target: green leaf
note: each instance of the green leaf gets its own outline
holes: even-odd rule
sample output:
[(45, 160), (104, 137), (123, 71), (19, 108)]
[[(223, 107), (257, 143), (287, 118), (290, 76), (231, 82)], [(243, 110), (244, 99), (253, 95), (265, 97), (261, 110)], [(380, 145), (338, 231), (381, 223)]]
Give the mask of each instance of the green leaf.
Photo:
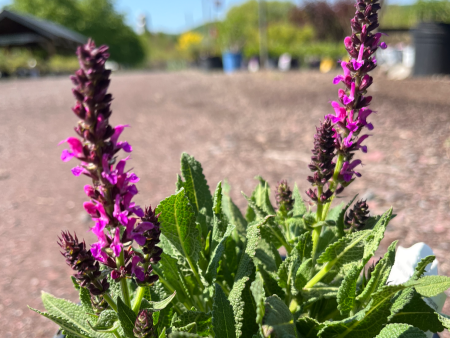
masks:
[(76, 290), (80, 290), (80, 288), (81, 288), (76, 279), (74, 276), (71, 276), (71, 278), (73, 285)]
[(410, 281), (414, 281), (417, 280), (423, 276), (425, 272), (426, 267), (427, 267), (435, 260), (435, 256), (431, 255), (422, 259), (418, 264), (415, 269), (415, 271), (413, 275), (411, 276)]
[[(275, 223), (273, 219), (269, 219), (268, 222), (261, 226), (261, 235), (267, 242), (272, 244), (277, 249), (284, 245), (286, 241), (282, 232), (279, 226)], [(243, 193), (242, 194), (247, 200), (249, 205), (254, 211), (256, 215), (256, 220), (265, 219), (269, 214), (260, 207), (250, 198)]]
[(413, 285), (418, 293), (425, 297), (432, 297), (446, 291), (450, 286), (450, 277), (442, 276), (425, 276), (414, 282), (407, 282), (407, 285)]
[(183, 274), (179, 265), (178, 264), (177, 259), (173, 258), (163, 252), (161, 255), (161, 261), (156, 265), (152, 266), (153, 270), (160, 276), (159, 280), (161, 283), (169, 293), (173, 293), (177, 289), (177, 298), (182, 302), (188, 297), (189, 292), (184, 279)]
[(336, 224), (338, 220), (342, 210), (344, 206), (344, 204), (342, 201), (341, 203), (330, 210), (327, 216), (326, 220), (329, 221), (334, 221)]
[(392, 218), (392, 207), (386, 212), (385, 212), (370, 232), (369, 236), (367, 237), (366, 242), (364, 246), (364, 264), (366, 264), (375, 253), (378, 248), (381, 241), (384, 237), (384, 233), (388, 224)]
[(309, 300), (315, 298), (336, 298), (337, 294), (339, 288), (335, 286), (329, 286), (328, 284), (322, 283), (318, 283), (313, 286), (314, 287), (308, 288), (304, 288), (300, 291), (302, 291), (302, 295), (304, 298)]
[[(169, 338), (200, 338), (202, 337), (196, 334), (184, 332), (174, 332), (169, 335)], [(193, 324), (195, 324), (194, 322)]]
[(220, 260), (222, 259), (222, 256), (225, 251), (226, 242), (235, 228), (233, 225), (229, 225), (226, 231), (218, 244), (215, 248), (212, 254), (204, 277), (209, 284), (212, 285), (215, 283), (216, 278)]
[(118, 310), (117, 314), (123, 330), (127, 338), (134, 338), (134, 334), (133, 331), (136, 320), (136, 315), (133, 311), (133, 310), (126, 306), (123, 302), (120, 297), (117, 300), (117, 304)]
[(234, 225), (241, 241), (245, 243), (246, 235), (247, 222), (239, 209), (229, 196), (230, 186), (224, 181), (223, 186), (222, 209), (228, 220), (232, 225)]
[(176, 291), (174, 291), (170, 296), (165, 299), (161, 301), (153, 301), (149, 302), (150, 305), (150, 309), (153, 311), (159, 311), (165, 309), (171, 302), (175, 297), (176, 295)]
[(167, 198), (160, 203), (156, 210), (157, 214), (161, 214), (159, 218), (162, 233), (178, 251), (181, 256), (186, 258), (191, 264), (197, 263), (200, 249), (200, 238), (198, 229), (195, 222), (195, 215), (189, 202), (185, 195), (184, 189), (181, 189), (178, 193)]
[(293, 249), (298, 252), (297, 253), (301, 261), (304, 260), (311, 258), (312, 254), (312, 250), (313, 244), (311, 234), (311, 232), (307, 232), (299, 236), (297, 246)]
[(205, 208), (208, 216), (212, 217), (212, 212), (213, 202), (210, 190), (204, 175), (201, 164), (193, 157), (184, 152), (181, 157), (181, 169), (183, 177), (185, 181), (183, 184), (187, 196), (193, 207), (195, 215), (203, 208)]
[(274, 296), (267, 297), (265, 301), (265, 316), (263, 320), (263, 328), (264, 336), (266, 337), (270, 336), (274, 338), (293, 338), (298, 337), (295, 325), (293, 316), (286, 305), (277, 295), (272, 295)]
[(279, 266), (283, 263), (281, 257), (277, 249), (269, 242), (263, 237), (262, 237), (258, 245), (255, 256), (254, 261), (259, 270), (263, 269), (269, 272), (278, 272)]
[(309, 258), (304, 260), (296, 272), (295, 277), (294, 285), (296, 289), (296, 290), (301, 291), (303, 288), (307, 283), (314, 275), (314, 268), (312, 260), (312, 258)]
[(222, 182), (219, 182), (216, 189), (214, 196), (213, 213), (213, 227), (212, 240), (211, 245), (213, 251), (219, 243), (223, 238), (228, 227), (228, 223), (222, 211)]
[(375, 338), (425, 338), (427, 337), (425, 333), (419, 329), (413, 326), (405, 324), (388, 324)]
[(322, 326), (319, 322), (312, 318), (308, 317), (302, 317), (297, 320), (296, 325), (298, 331), (303, 338), (317, 338), (318, 336), (318, 332)]
[(336, 229), (338, 237), (340, 238), (345, 236), (344, 227), (344, 222), (345, 214), (352, 204), (358, 195), (358, 194), (353, 197), (353, 198), (345, 207), (341, 209), (337, 219), (336, 222)]
[[(261, 237), (260, 234), (260, 227), (268, 221), (269, 216), (264, 219), (253, 223), (248, 226), (247, 233), (247, 242), (245, 251), (241, 257), (236, 275), (234, 284), (228, 298), (232, 306), (235, 319), (236, 333), (236, 337), (240, 337), (242, 333), (242, 329), (243, 325), (245, 304), (243, 297), (245, 288), (250, 286), (250, 278), (254, 273), (255, 268), (253, 262), (253, 258), (255, 255), (257, 247)], [(256, 317), (256, 309), (255, 311), (255, 315), (252, 320)]]
[(447, 330), (450, 330), (450, 317), (446, 315), (439, 313), (436, 312), (437, 315), (439, 320), (442, 324)]
[(364, 266), (362, 263), (353, 263), (351, 268), (349, 272), (345, 274), (344, 279), (341, 284), (338, 291), (337, 296), (338, 307), (337, 307), (341, 314), (346, 316), (353, 309), (355, 302), (357, 281)]
[(306, 205), (305, 205), (298, 188), (296, 183), (294, 186), (293, 193), (294, 202), (293, 211), (293, 216), (298, 216), (302, 217), (307, 211)]
[(91, 327), (95, 330), (107, 330), (113, 327), (115, 323), (118, 319), (118, 317), (115, 311), (113, 310), (104, 310), (100, 315), (95, 326)]
[[(172, 327), (172, 332), (181, 332), (188, 333), (197, 334), (197, 324), (194, 322), (193, 322), (181, 327)], [(199, 336), (200, 338), (200, 335), (196, 335)], [(172, 335), (169, 336), (172, 337)]]
[(196, 324), (195, 329), (195, 333), (201, 336), (209, 337), (211, 330), (212, 318), (211, 313), (206, 313), (199, 311), (194, 310), (190, 310), (185, 312), (173, 319), (172, 326), (179, 328), (187, 328), (191, 330), (190, 332), (194, 333), (192, 326), (190, 328), (188, 324), (194, 323)]
[(264, 280), (260, 272), (258, 272), (260, 271), (256, 272), (255, 279), (252, 283), (250, 289), (254, 299), (256, 307), (256, 322), (260, 325), (262, 325), (262, 323), (265, 313), (265, 306), (264, 301), (265, 299)]
[(217, 284), (215, 284), (215, 288), (214, 301), (212, 315), (212, 324), (214, 333), (216, 338), (234, 338), (236, 337), (234, 316), (232, 307), (229, 301), (223, 291), (221, 287)]
[(380, 332), (384, 324), (386, 324), (390, 311), (392, 297), (398, 292), (406, 288), (404, 285), (388, 285), (381, 288), (372, 295), (371, 301), (368, 306), (353, 316), (340, 321), (327, 322), (323, 324), (327, 325), (319, 331), (319, 336), (322, 338), (341, 338), (345, 337), (350, 338), (360, 338), (373, 337)]
[(356, 301), (363, 301), (369, 298), (369, 296), (381, 287), (386, 284), (392, 267), (395, 261), (395, 249), (398, 241), (392, 242), (383, 258), (376, 265), (374, 270), (371, 275), (371, 279), (369, 281), (361, 294), (356, 297)]
[(176, 188), (175, 192), (177, 192), (184, 187), (184, 183), (180, 175), (177, 174), (177, 177)]
[(364, 240), (370, 235), (370, 230), (364, 230), (362, 231), (354, 232), (340, 239), (327, 247), (317, 260), (318, 263), (323, 263), (332, 262), (333, 265), (340, 266), (359, 260), (363, 257), (364, 251)]
[(162, 329), (160, 336), (159, 334), (159, 338), (166, 338), (166, 328), (165, 326), (163, 330)]
[(52, 295), (48, 293), (42, 292), (41, 296), (43, 304), (49, 315), (53, 316), (53, 317), (62, 319), (62, 320), (72, 324), (78, 331), (77, 332), (83, 333), (92, 337), (96, 337), (98, 336), (90, 327), (86, 321), (92, 319), (85, 311), (83, 307), (64, 299), (57, 298)]
[(278, 278), (279, 276), (278, 282), (281, 288), (286, 288), (289, 292), (294, 283), (297, 271), (300, 265), (300, 260), (299, 262), (298, 256), (294, 250), (292, 255), (291, 255), (284, 260), (280, 266), (278, 272)]
[(90, 295), (90, 293), (88, 289), (84, 287), (80, 287), (79, 294), (80, 301), (83, 308), (86, 313), (95, 314), (93, 310)]
[(391, 308), (391, 316), (388, 318), (390, 323), (400, 323), (409, 324), (415, 326), (423, 331), (440, 332), (444, 330), (444, 328), (439, 320), (438, 316), (435, 313), (435, 309), (432, 309), (412, 287), (404, 290), (394, 298), (393, 304)]
[(94, 336), (83, 330), (77, 325), (72, 322), (66, 318), (61, 317), (59, 316), (55, 316), (51, 314), (42, 312), (36, 309), (29, 307), (31, 310), (51, 320), (58, 325), (66, 332), (72, 336), (74, 337), (87, 338), (91, 338)]

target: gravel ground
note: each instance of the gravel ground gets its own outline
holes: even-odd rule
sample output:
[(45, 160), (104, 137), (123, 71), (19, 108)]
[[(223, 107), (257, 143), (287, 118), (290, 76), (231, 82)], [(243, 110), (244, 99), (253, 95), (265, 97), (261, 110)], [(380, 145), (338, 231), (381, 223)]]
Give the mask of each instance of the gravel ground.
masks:
[[(314, 129), (323, 115), (333, 112), (328, 102), (337, 98), (337, 88), (330, 84), (334, 74), (323, 75), (316, 72), (240, 74), (231, 76), (185, 72), (156, 74), (142, 73), (114, 74), (111, 88), (114, 98), (112, 124), (131, 124), (122, 136), (134, 146), (132, 165), (141, 180), (138, 184), (140, 192), (136, 200), (142, 205), (153, 205), (174, 192), (181, 151), (187, 151), (202, 163), (211, 188), (226, 177), (232, 187), (232, 197), (242, 209), (246, 205), (240, 191), (250, 193), (256, 183), (253, 176), (262, 175), (274, 186), (278, 180), (286, 178), (292, 184), (296, 181), (303, 192), (308, 186), (306, 179)], [(91, 224), (81, 207), (85, 198), (82, 188), (88, 179), (73, 177), (69, 170), (75, 163), (62, 163), (59, 158), (62, 149), (56, 143), (72, 134), (76, 119), (69, 109), (73, 103), (68, 78), (48, 78), (35, 80), (17, 80), (1, 82), (0, 137), (0, 337), (35, 337), (50, 338), (56, 329), (55, 325), (27, 309), (27, 305), (41, 309), (40, 292), (44, 290), (57, 296), (76, 300), (77, 294), (71, 289), (70, 272), (59, 253), (56, 238), (62, 228), (75, 231), (89, 243), (95, 239), (88, 231)], [(363, 161), (362, 176), (342, 196), (347, 200), (357, 193), (368, 200), (373, 213), (381, 213), (392, 205), (398, 215), (389, 228), (383, 243), (383, 249), (394, 239), (400, 239), (400, 245), (407, 246), (423, 240), (434, 249), (439, 261), (441, 274), (450, 275), (450, 261), (445, 258), (450, 246), (450, 177), (448, 173), (450, 161), (450, 80), (416, 79), (393, 83), (378, 74), (370, 91), (375, 96), (371, 107), (379, 112), (369, 118), (375, 124), (374, 136), (367, 141), (369, 152), (360, 156)]]

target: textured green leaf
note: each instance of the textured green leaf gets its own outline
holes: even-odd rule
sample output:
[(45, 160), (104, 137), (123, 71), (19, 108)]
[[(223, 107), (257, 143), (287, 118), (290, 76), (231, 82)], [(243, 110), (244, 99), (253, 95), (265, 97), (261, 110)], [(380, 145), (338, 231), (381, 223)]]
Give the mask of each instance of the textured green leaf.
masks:
[(413, 285), (418, 293), (425, 297), (432, 297), (446, 291), (450, 286), (450, 277), (442, 276), (425, 276), (414, 282), (408, 282), (407, 285)]
[(265, 301), (265, 315), (263, 321), (263, 328), (264, 336), (266, 337), (270, 336), (274, 338), (293, 338), (298, 337), (296, 328), (293, 316), (286, 305), (277, 295), (272, 295), (274, 296), (267, 297)]
[(312, 318), (308, 317), (302, 317), (297, 320), (296, 324), (297, 330), (302, 338), (317, 338), (318, 336), (317, 334), (322, 326), (319, 322)]
[(204, 175), (201, 164), (193, 157), (184, 152), (181, 157), (181, 169), (184, 180), (183, 185), (187, 196), (193, 208), (193, 210), (196, 215), (202, 208), (205, 208), (208, 216), (212, 217), (212, 212), (213, 202), (210, 190)]
[(403, 323), (412, 325), (424, 331), (438, 332), (443, 331), (444, 328), (439, 320), (438, 316), (435, 313), (435, 309), (432, 309), (418, 293), (411, 287), (402, 291), (394, 298), (390, 317), (388, 318), (390, 323)]
[(291, 289), (294, 284), (297, 271), (300, 265), (300, 261), (298, 257), (297, 252), (293, 249), (293, 254), (286, 258), (279, 267), (278, 274), (279, 279), (278, 280), (280, 287), (287, 289), (289, 294), (291, 291)]
[(301, 290), (304, 298), (310, 300), (308, 299), (329, 298), (336, 298), (337, 294), (339, 288), (335, 286), (330, 286), (327, 284), (322, 283), (318, 283), (313, 286), (314, 287), (308, 288), (304, 288)]
[(440, 313), (436, 313), (440, 322), (441, 322), (444, 327), (448, 330), (450, 330), (450, 317), (446, 315)]
[[(212, 321), (211, 313), (206, 313), (199, 311), (193, 310), (189, 310), (176, 317), (172, 322), (172, 326), (179, 328), (186, 328), (189, 324), (194, 323), (196, 324), (195, 329), (197, 334), (201, 336), (208, 337), (211, 331), (211, 327)], [(189, 332), (193, 332), (191, 327)]]
[(76, 290), (80, 290), (80, 288), (81, 288), (76, 279), (74, 276), (71, 276), (71, 278), (73, 285)]
[[(172, 327), (172, 332), (180, 332), (196, 334), (198, 335), (195, 335), (200, 337), (200, 335), (197, 334), (197, 325), (195, 322), (193, 322), (181, 327)], [(172, 335), (169, 336), (172, 337)]]
[[(236, 337), (240, 337), (242, 334), (242, 330), (244, 317), (245, 303), (243, 300), (243, 294), (246, 287), (249, 288), (250, 278), (254, 273), (253, 257), (255, 256), (257, 246), (260, 239), (260, 227), (268, 221), (268, 216), (264, 220), (256, 221), (248, 226), (247, 231), (247, 242), (245, 251), (241, 257), (235, 279), (233, 287), (228, 298), (233, 308), (236, 330)], [(254, 318), (256, 318), (256, 309)]]
[(117, 320), (118, 320), (118, 316), (114, 310), (104, 310), (100, 315), (97, 321), (97, 322), (93, 328), (95, 330), (106, 330), (112, 328)]
[(297, 245), (294, 248), (295, 251), (297, 251), (298, 256), (301, 261), (311, 258), (312, 254), (312, 250), (313, 244), (311, 234), (311, 232), (307, 232), (299, 236)]
[(344, 207), (344, 203), (342, 201), (341, 203), (330, 210), (327, 216), (326, 220), (335, 221), (333, 222), (337, 223), (339, 216)]
[(277, 249), (269, 242), (263, 237), (262, 237), (258, 245), (255, 256), (254, 260), (255, 264), (259, 269), (263, 269), (269, 272), (278, 272), (279, 266), (283, 263), (281, 257)]
[(345, 236), (344, 227), (344, 222), (345, 214), (352, 204), (358, 195), (355, 195), (351, 201), (343, 208), (341, 209), (336, 221), (336, 231), (339, 238), (343, 237)]
[(159, 276), (159, 280), (168, 292), (171, 294), (176, 290), (177, 292), (177, 297), (182, 303), (187, 298), (189, 298), (189, 294), (188, 289), (184, 281), (183, 274), (178, 263), (176, 259), (171, 257), (164, 253), (161, 253), (161, 260), (156, 266), (152, 266), (155, 271)]
[(435, 260), (435, 256), (431, 255), (422, 259), (418, 264), (415, 269), (415, 271), (413, 275), (411, 276), (410, 281), (414, 281), (417, 280), (423, 276), (425, 272), (426, 267), (427, 267)]
[(342, 315), (347, 315), (353, 309), (355, 302), (357, 281), (364, 266), (362, 262), (357, 263), (353, 263), (351, 268), (349, 272), (345, 274), (344, 279), (341, 284), (338, 291), (337, 295), (338, 309)]
[(214, 302), (212, 314), (212, 324), (214, 332), (216, 338), (236, 338), (235, 326), (235, 322), (234, 318), (233, 309), (229, 301), (223, 291), (221, 287), (217, 284), (215, 284), (215, 289)]
[(164, 328), (161, 332), (159, 336), (159, 338), (166, 338), (166, 327), (164, 327)]
[(51, 320), (58, 325), (65, 331), (69, 334), (74, 337), (87, 338), (91, 338), (94, 336), (81, 329), (80, 328), (77, 324), (75, 324), (66, 318), (61, 317), (59, 316), (55, 316), (51, 314), (42, 312), (36, 309), (29, 307), (31, 310)]
[(61, 319), (70, 323), (76, 328), (77, 328), (78, 332), (83, 333), (92, 337), (96, 337), (98, 336), (90, 327), (87, 321), (92, 319), (85, 311), (83, 307), (64, 299), (57, 298), (50, 294), (43, 292), (41, 296), (43, 304), (49, 315), (50, 315), (56, 318), (61, 318)]
[(394, 264), (395, 260), (395, 249), (398, 241), (394, 241), (389, 247), (386, 253), (383, 258), (379, 261), (371, 275), (371, 279), (370, 279), (362, 293), (355, 299), (358, 301), (362, 301), (368, 298), (371, 294), (387, 283), (391, 269)]
[(200, 338), (202, 337), (196, 334), (184, 332), (174, 332), (169, 335), (169, 338)]
[(387, 323), (387, 318), (390, 314), (391, 300), (396, 293), (406, 288), (404, 285), (388, 285), (381, 288), (372, 295), (372, 299), (368, 306), (353, 316), (340, 321), (326, 322), (326, 326), (319, 331), (319, 336), (322, 338), (341, 338), (345, 337), (350, 338), (364, 338), (373, 337), (381, 331), (383, 325)]
[(321, 236), (320, 234), (319, 241), (317, 247), (316, 257), (320, 256), (327, 248), (338, 240), (334, 227), (328, 227), (328, 226), (323, 229)]
[(370, 235), (370, 230), (362, 230), (364, 231), (355, 232), (348, 235), (340, 239), (326, 248), (326, 249), (320, 256), (317, 261), (319, 263), (325, 263), (330, 262), (334, 265), (340, 266), (362, 259), (364, 252), (364, 240)]
[(270, 201), (270, 187), (267, 181), (266, 181), (261, 177), (256, 175), (255, 179), (259, 180), (259, 183), (252, 195), (252, 199), (255, 201), (256, 205), (260, 207), (263, 211), (269, 215), (273, 215), (276, 213)]
[(174, 291), (170, 296), (160, 301), (153, 301), (149, 302), (151, 307), (149, 308), (153, 311), (159, 311), (165, 309), (172, 301), (175, 297), (176, 295), (176, 291)]
[(217, 270), (219, 266), (219, 263), (221, 259), (226, 247), (226, 243), (231, 234), (235, 228), (233, 225), (229, 225), (226, 231), (218, 244), (215, 248), (212, 254), (204, 277), (209, 284), (210, 285), (214, 285), (217, 274)]
[(366, 264), (375, 253), (378, 248), (381, 241), (384, 237), (384, 232), (392, 217), (392, 207), (386, 212), (384, 213), (380, 219), (376, 224), (365, 241), (364, 250), (364, 264)]
[(425, 333), (419, 329), (413, 326), (405, 324), (390, 324), (381, 330), (381, 332), (375, 338), (425, 338), (427, 337)]
[[(277, 225), (271, 217), (265, 224), (261, 226), (261, 235), (267, 242), (272, 244), (277, 249), (283, 245), (286, 241), (280, 227)], [(265, 218), (270, 215), (259, 206), (250, 198), (243, 193), (242, 194), (247, 200), (249, 205), (254, 211), (256, 216), (256, 220), (266, 219)]]
[(226, 231), (228, 227), (228, 223), (222, 211), (222, 182), (219, 182), (215, 191), (214, 197), (213, 210), (213, 227), (211, 247), (213, 251), (219, 243), (223, 238)]
[(246, 238), (246, 234), (247, 222), (239, 209), (229, 196), (230, 187), (225, 181), (223, 184), (223, 195), (222, 202), (223, 208), (222, 206), (223, 211), (227, 218), (230, 223), (235, 226), (237, 232), (241, 241), (245, 242)]
[(297, 184), (294, 185), (293, 194), (294, 201), (293, 212), (293, 216), (298, 216), (302, 217), (307, 211), (306, 205), (305, 205), (298, 188), (297, 185)]
[(264, 287), (267, 293), (271, 295), (276, 294), (280, 297), (284, 299), (285, 295), (285, 293), (283, 289), (279, 286), (278, 281), (278, 277), (276, 272), (269, 272), (263, 269), (260, 269), (259, 272), (261, 275), (264, 281)]
[(90, 293), (88, 289), (84, 287), (80, 287), (79, 294), (80, 301), (83, 308), (86, 313), (95, 314), (93, 310), (90, 295)]
[(303, 288), (307, 283), (314, 275), (314, 268), (312, 260), (312, 258), (307, 258), (309, 259), (304, 260), (296, 272), (295, 276), (294, 285), (296, 289), (296, 290), (301, 291)]
[(127, 338), (134, 338), (134, 334), (133, 331), (137, 316), (135, 316), (137, 315), (133, 312), (134, 311), (124, 304), (120, 297), (117, 300), (117, 304), (118, 310), (117, 314), (123, 330)]
[(198, 229), (195, 222), (195, 215), (183, 189), (181, 189), (178, 193), (167, 198), (160, 203), (156, 210), (156, 214), (161, 213), (159, 220), (161, 223), (161, 229), (162, 233), (178, 251), (181, 256), (186, 258), (191, 264), (195, 264), (198, 260), (200, 248), (200, 238)]
[(256, 272), (255, 279), (251, 285), (250, 289), (252, 293), (256, 306), (256, 314), (257, 312), (256, 322), (260, 325), (262, 325), (262, 321), (264, 317), (265, 311), (265, 306), (264, 301), (266, 297), (265, 298), (264, 282), (263, 277), (262, 277), (260, 272)]

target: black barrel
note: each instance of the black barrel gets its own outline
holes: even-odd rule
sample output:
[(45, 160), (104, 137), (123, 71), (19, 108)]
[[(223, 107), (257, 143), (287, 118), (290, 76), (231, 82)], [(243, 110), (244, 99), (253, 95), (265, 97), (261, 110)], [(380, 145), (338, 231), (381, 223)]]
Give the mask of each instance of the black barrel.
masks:
[(415, 53), (414, 76), (428, 76), (436, 74), (450, 74), (450, 24), (432, 23), (424, 23), (419, 24), (413, 32), (415, 45)]

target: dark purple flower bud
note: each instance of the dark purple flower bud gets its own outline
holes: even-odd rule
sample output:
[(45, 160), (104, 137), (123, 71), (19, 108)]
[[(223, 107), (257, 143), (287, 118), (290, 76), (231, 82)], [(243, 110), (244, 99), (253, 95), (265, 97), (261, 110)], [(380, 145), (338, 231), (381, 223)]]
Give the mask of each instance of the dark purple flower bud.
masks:
[(318, 200), (317, 193), (316, 195), (317, 190), (315, 188), (314, 192), (312, 189), (310, 189), (305, 192), (311, 200), (317, 202)]
[(152, 312), (147, 309), (143, 309), (139, 314), (136, 320), (133, 332), (136, 338), (156, 338), (157, 336), (157, 332), (153, 325), (153, 321)]
[(356, 34), (352, 34), (351, 37), (351, 39), (353, 43), (354, 44), (359, 46), (361, 43), (361, 42), (357, 35)]
[(365, 91), (373, 82), (373, 78), (367, 74), (363, 77), (363, 78), (360, 85), (359, 90), (361, 91)]
[(80, 286), (88, 288), (92, 295), (99, 295), (108, 290), (109, 285), (106, 279), (100, 280), (99, 278), (101, 275), (99, 264), (92, 255), (91, 251), (86, 249), (85, 241), (79, 243), (77, 236), (73, 236), (68, 232), (62, 232), (58, 244), (63, 250), (62, 255), (66, 258), (66, 262), (75, 272), (74, 276), (80, 285)]
[(373, 22), (373, 23), (369, 25), (368, 30), (370, 32), (374, 30), (379, 27), (379, 23), (377, 22)]
[(359, 22), (354, 18), (351, 21), (351, 26), (354, 31), (360, 33), (362, 30), (362, 28)]
[(283, 181), (278, 182), (278, 185), (276, 189), (276, 200), (278, 207), (279, 205), (279, 210), (284, 210), (287, 212), (293, 209), (294, 200), (292, 197), (292, 192), (286, 180), (281, 180)]
[(361, 200), (356, 202), (352, 209), (351, 209), (345, 217), (344, 224), (345, 228), (358, 231), (363, 230), (369, 218), (369, 214), (370, 212), (367, 204), (365, 200)]

